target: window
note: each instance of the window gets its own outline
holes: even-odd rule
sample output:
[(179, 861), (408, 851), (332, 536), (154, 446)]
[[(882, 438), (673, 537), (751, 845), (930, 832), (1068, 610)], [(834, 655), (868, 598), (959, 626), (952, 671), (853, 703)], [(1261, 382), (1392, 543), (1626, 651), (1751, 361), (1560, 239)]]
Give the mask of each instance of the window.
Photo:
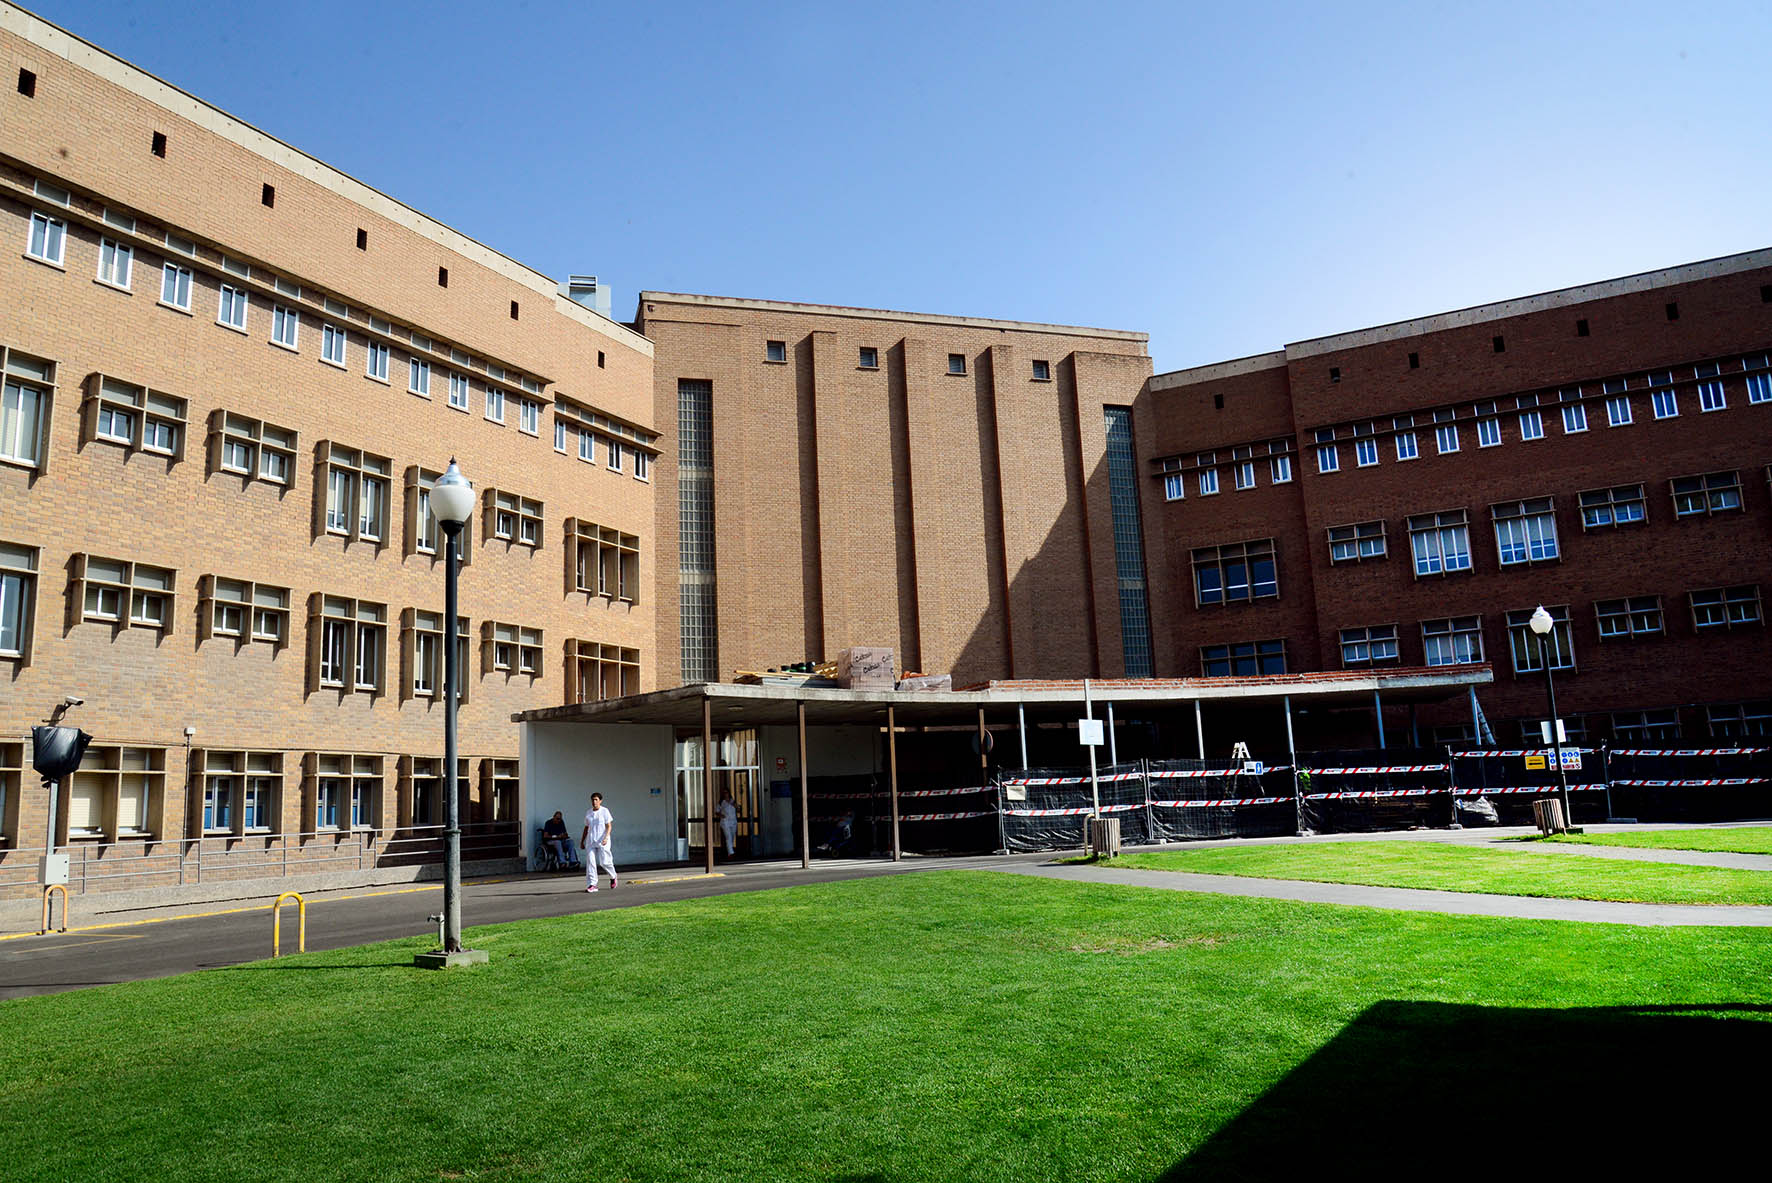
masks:
[(578, 458), (589, 463), (595, 463), (595, 437), (588, 431), (580, 428), (578, 439)]
[(1319, 473), (1327, 473), (1339, 471), (1339, 455), (1337, 446), (1333, 444), (1323, 444), (1316, 447), (1316, 456)]
[(1633, 420), (1630, 402), (1628, 396), (1620, 395), (1606, 398), (1606, 402), (1609, 426), (1614, 427), (1622, 426), (1631, 424)]
[(310, 756), (312, 770), (312, 793), (308, 815), (312, 818), (315, 832), (333, 832), (347, 827), (356, 830), (376, 828), (380, 820), (382, 780), (382, 758), (323, 753), (315, 753)]
[(88, 748), (70, 782), (67, 839), (149, 839), (165, 793), (165, 749), (92, 745)]
[(1034, 381), (1051, 381), (1050, 362), (1045, 360), (1032, 360), (1032, 377)]
[(299, 311), (274, 304), (273, 309), (272, 343), (292, 349), (296, 349), (298, 345), (299, 319)]
[(1552, 498), (1547, 497), (1499, 504), (1492, 508), (1500, 565), (1505, 566), (1554, 560), (1559, 556)]
[(1440, 666), (1480, 662), (1484, 659), (1479, 616), (1469, 616), (1449, 619), (1423, 621), (1421, 625), (1424, 649), (1424, 658), (1426, 666)]
[(858, 354), (858, 368), (865, 369), (878, 369), (878, 356), (877, 349), (873, 347), (859, 347)]
[(37, 552), (35, 548), (0, 541), (0, 659), (25, 660), (29, 658), (36, 593)]
[(282, 486), (291, 485), (297, 436), (294, 431), (232, 413), (218, 412), (212, 417), (213, 428), (210, 439), (210, 471), (224, 471)]
[(89, 386), (90, 395), (86, 407), (87, 439), (117, 444), (131, 451), (144, 450), (178, 459), (182, 458), (185, 429), (186, 401), (174, 396), (132, 385), (104, 375), (94, 375)]
[(638, 692), (640, 687), (638, 650), (583, 640), (572, 640), (567, 643), (566, 658), (567, 662), (566, 681), (569, 703), (586, 702), (617, 698)]
[(556, 417), (554, 421), (554, 447), (557, 452), (564, 453), (568, 451), (567, 438), (567, 427), (564, 421)]
[(773, 363), (785, 363), (787, 359), (786, 341), (772, 340), (766, 342), (766, 361)]
[(489, 385), (485, 392), (485, 400), (484, 417), (489, 421), (502, 424), (505, 419), (505, 406), (506, 396), (504, 391), (493, 387)]
[(1470, 570), (1472, 566), (1468, 534), (1468, 516), (1465, 510), (1459, 509), (1409, 517), (1408, 524), (1416, 577)]
[(189, 313), (191, 307), (192, 274), (191, 268), (167, 261), (163, 266), (161, 303)]
[(285, 646), (289, 639), (290, 589), (214, 576), (205, 576), (201, 584), (203, 589), (200, 622), (200, 637), (217, 637), (233, 639), (238, 647), (253, 642), (267, 643), (278, 649)]
[[(1658, 420), (1678, 416), (1677, 392), (1670, 386), (1652, 391), (1652, 403), (1654, 418)], [(1663, 376), (1671, 381), (1671, 373)]]
[(1277, 484), (1291, 483), (1292, 479), (1291, 457), (1287, 455), (1277, 455), (1270, 458), (1270, 471), (1272, 483)]
[(1397, 626), (1392, 624), (1362, 628), (1341, 629), (1339, 635), (1343, 667), (1362, 666), (1396, 662), (1400, 659)]
[(174, 616), (175, 573), (171, 570), (133, 562), (76, 554), (75, 559), (74, 597), (81, 606), (81, 621), (109, 623), (119, 630), (126, 627), (150, 628), (165, 633), (171, 632)]
[[(448, 405), (452, 408), (464, 411), (469, 409), (470, 382), (465, 374), (450, 372), (448, 376)], [(425, 389), (428, 394), (428, 375)]]
[(430, 362), (414, 357), (409, 359), (409, 392), (429, 398), (430, 393)]
[(127, 291), (131, 286), (133, 249), (130, 245), (119, 243), (108, 238), (101, 239), (97, 278), (99, 282)]
[[(443, 660), (445, 650), (444, 613), (407, 610), (404, 630), (403, 657), (409, 676), (406, 681), (406, 698), (436, 698), (442, 695), (447, 672)], [(458, 702), (467, 702), (469, 677), (467, 658), (470, 633), (467, 617), (457, 617), (456, 697)]]
[(1769, 360), (1766, 354), (1743, 358), (1744, 369), (1761, 371), (1756, 373), (1749, 373), (1746, 378), (1749, 404), (1757, 404), (1772, 402), (1772, 373), (1766, 372)]
[(514, 494), (493, 489), (487, 489), (484, 496), (485, 511), (487, 516), (486, 533), (489, 538), (534, 547), (540, 546), (543, 507), (541, 502), (522, 498)]
[(1520, 412), (1519, 419), (1520, 432), (1522, 440), (1526, 441), (1535, 440), (1543, 438), (1544, 432), (1541, 412), (1537, 410), (1529, 410)]
[(964, 354), (958, 353), (949, 353), (947, 357), (947, 374), (961, 376), (966, 375), (966, 359)]
[(1236, 463), (1233, 467), (1235, 488), (1239, 490), (1245, 490), (1254, 488), (1256, 483), (1255, 466), (1253, 460), (1244, 460)]
[(1644, 487), (1638, 484), (1607, 489), (1584, 491), (1579, 496), (1583, 527), (1589, 529), (1643, 522), (1645, 519), (1645, 506)]
[(1198, 490), (1201, 496), (1213, 495), (1219, 493), (1218, 474), (1216, 468), (1208, 468), (1199, 470), (1197, 478)]
[(390, 351), (386, 344), (370, 341), (366, 347), (366, 377), (385, 383), (389, 381)]
[(270, 833), (278, 827), (282, 778), (282, 754), (273, 752), (234, 751), (209, 751), (201, 753), (202, 785), (201, 835)]
[[(420, 554), (434, 557), (442, 553), (442, 530), (430, 511), (429, 492), (441, 474), (413, 466), (405, 471), (405, 520), (407, 541), (406, 554)], [(458, 536), (458, 565), (468, 565), (472, 555), (473, 520), (471, 514)]]
[(1697, 390), (1700, 400), (1701, 413), (1726, 409), (1727, 403), (1725, 391), (1719, 376), (1721, 368), (1715, 363), (1706, 363), (1694, 367), (1694, 375), (1698, 379)]
[(343, 368), (346, 364), (347, 334), (344, 330), (329, 323), (322, 323), (321, 361)]
[(643, 481), (649, 481), (650, 454), (636, 449), (633, 456), (634, 462), (633, 474), (636, 480)]
[[(1492, 417), (1479, 420), (1477, 424), (1479, 446), (1484, 448), (1498, 446), (1501, 442), (1500, 424), (1498, 419)], [(1456, 445), (1451, 449), (1441, 448), (1441, 451), (1456, 450)]]
[(1772, 735), (1772, 702), (1763, 700), (1758, 702), (1719, 705), (1705, 708), (1708, 734), (1714, 738), (1746, 738)]
[(0, 347), (0, 376), (4, 377), (0, 390), (0, 460), (34, 468), (42, 463), (49, 426), (55, 370), (54, 363)]
[(217, 322), (221, 325), (246, 332), (248, 301), (248, 294), (243, 290), (224, 283), (220, 287), (219, 292)]
[(507, 623), (487, 621), (482, 624), (482, 672), (535, 677), (540, 674), (543, 630)]
[(572, 580), (567, 590), (629, 602), (636, 601), (639, 588), (639, 541), (636, 535), (628, 534), (581, 519), (569, 518), (566, 524), (567, 553), (572, 560)]
[(1197, 605), (1202, 606), (1242, 602), (1278, 596), (1275, 549), (1272, 538), (1255, 541), (1194, 549), (1192, 555)]
[(21, 67), (18, 74), (17, 88), (18, 93), (26, 97), (35, 97), (37, 77), (34, 71)]
[(1357, 466), (1362, 467), (1375, 466), (1378, 462), (1378, 446), (1376, 438), (1360, 438), (1355, 442)]
[(310, 674), (315, 688), (382, 694), (387, 620), (385, 605), (316, 593), (312, 598), (312, 610), (318, 619), (310, 621)]
[(539, 423), (540, 407), (538, 403), (528, 399), (518, 400), (520, 431), (532, 435), (539, 435)]
[(1676, 478), (1671, 483), (1675, 517), (1686, 517), (1743, 509), (1739, 471), (1730, 471)]
[(1363, 523), (1328, 528), (1331, 563), (1352, 562), (1386, 557), (1386, 535), (1384, 521), (1371, 521)]
[(1439, 454), (1447, 454), (1459, 451), (1459, 438), (1456, 424), (1446, 423), (1435, 428), (1437, 449)]
[(1576, 434), (1588, 431), (1585, 405), (1581, 403), (1572, 403), (1561, 407), (1564, 434)]
[(1689, 596), (1694, 626), (1698, 631), (1731, 629), (1761, 624), (1762, 618), (1758, 584), (1737, 587), (1691, 591)]
[(340, 535), (346, 538), (381, 544), (387, 536), (391, 460), (366, 453), (341, 447), (328, 441), (320, 445), (319, 454), (322, 458), (317, 476), (317, 497), (323, 497), (324, 512), (322, 533)]
[[(1507, 625), (1514, 672), (1519, 673), (1541, 672), (1544, 668), (1543, 653), (1539, 637), (1529, 626), (1535, 609), (1509, 611), (1507, 615)], [(1552, 618), (1552, 629), (1543, 640), (1550, 652), (1551, 668), (1555, 670), (1571, 670), (1575, 668), (1573, 653), (1569, 610), (1567, 606), (1553, 607), (1547, 606), (1546, 611)]]
[(1185, 498), (1185, 474), (1177, 472), (1163, 474), (1165, 500), (1170, 501), (1181, 500)]
[(1413, 429), (1414, 416), (1393, 419), (1394, 443), (1397, 460), (1402, 461), (1412, 460), (1418, 457), (1418, 441), (1416, 433)]
[(1661, 635), (1665, 632), (1661, 597), (1651, 595), (1596, 601), (1595, 608), (1599, 635), (1602, 640), (1623, 639)]
[(1665, 709), (1612, 713), (1610, 718), (1613, 740), (1620, 746), (1630, 746), (1637, 743), (1680, 739), (1682, 732), (1677, 709)]
[(27, 256), (59, 267), (63, 264), (65, 252), (66, 224), (64, 220), (34, 211), (31, 216)]
[(626, 448), (621, 442), (612, 439), (607, 441), (607, 465), (610, 470), (619, 473), (624, 471)]
[(1284, 640), (1267, 640), (1200, 647), (1202, 671), (1206, 677), (1267, 675), (1286, 673)]

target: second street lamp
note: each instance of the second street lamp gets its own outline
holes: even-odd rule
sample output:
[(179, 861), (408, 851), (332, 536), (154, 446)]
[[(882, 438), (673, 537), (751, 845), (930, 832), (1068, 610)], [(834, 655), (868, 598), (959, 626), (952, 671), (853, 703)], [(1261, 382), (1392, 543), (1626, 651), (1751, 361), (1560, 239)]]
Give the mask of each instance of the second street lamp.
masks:
[(1572, 811), (1563, 763), (1562, 739), (1554, 689), (1553, 658), (1550, 640), (1555, 621), (1542, 604), (1536, 608), (1529, 621), (1530, 630), (1537, 636), (1544, 670), (1550, 718), (1549, 729), (1551, 755), (1555, 768), (1566, 828), (1573, 829)]
[(444, 776), (445, 796), (444, 912), (443, 955), (448, 964), (458, 963), (447, 959), (463, 953), (461, 942), (461, 840), (457, 740), (458, 682), (461, 676), (458, 660), (458, 604), (459, 537), (476, 504), (474, 489), (452, 458), (446, 471), (434, 483), (428, 494), (429, 509), (446, 537), (445, 566), (446, 586), (443, 683), (445, 734)]

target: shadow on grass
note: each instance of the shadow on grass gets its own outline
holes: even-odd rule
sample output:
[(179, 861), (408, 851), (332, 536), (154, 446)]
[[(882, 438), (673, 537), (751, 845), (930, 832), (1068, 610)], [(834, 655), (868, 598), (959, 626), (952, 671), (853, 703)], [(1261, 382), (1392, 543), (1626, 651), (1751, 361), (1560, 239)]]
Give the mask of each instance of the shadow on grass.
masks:
[(1764, 1093), (1742, 1084), (1772, 1057), (1772, 1022), (1691, 1012), (1772, 1013), (1772, 1007), (1749, 1004), (1681, 1007), (1526, 1009), (1383, 1001), (1373, 1006), (1164, 1176), (1165, 1183), (1224, 1178), (1346, 1177), (1358, 1171), (1378, 1179), (1433, 1174), (1547, 1177), (1553, 1170), (1577, 1177), (1645, 1177), (1660, 1170), (1757, 1160), (1764, 1149)]

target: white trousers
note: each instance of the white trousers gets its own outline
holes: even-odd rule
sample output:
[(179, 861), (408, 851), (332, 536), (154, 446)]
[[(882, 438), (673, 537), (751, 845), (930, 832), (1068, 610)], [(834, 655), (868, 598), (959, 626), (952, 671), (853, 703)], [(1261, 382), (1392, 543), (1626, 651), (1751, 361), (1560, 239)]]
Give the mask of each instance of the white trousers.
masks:
[(613, 882), (617, 878), (616, 870), (609, 848), (599, 843), (593, 842), (587, 846), (585, 863), (587, 886), (595, 886), (599, 870), (606, 870)]
[(733, 855), (735, 848), (735, 842), (737, 830), (737, 820), (724, 818), (719, 821), (727, 855)]

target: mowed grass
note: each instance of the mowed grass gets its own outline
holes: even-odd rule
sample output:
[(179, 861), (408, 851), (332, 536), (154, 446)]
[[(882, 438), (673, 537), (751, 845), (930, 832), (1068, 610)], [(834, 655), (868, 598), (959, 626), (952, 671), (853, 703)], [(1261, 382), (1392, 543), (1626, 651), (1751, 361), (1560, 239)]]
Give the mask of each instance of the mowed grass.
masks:
[[(846, 1180), (1109, 1180), (1255, 1177), (1383, 1163), (1445, 1152), (1445, 1125), (1476, 1095), (1520, 1104), (1554, 1095), (1560, 1119), (1599, 1123), (1612, 1098), (1649, 1091), (1642, 1072), (1667, 1074), (1654, 1127), (1679, 1132), (1691, 1121), (1732, 1129), (1711, 1091), (1676, 1086), (1772, 1054), (1772, 943), (1764, 931), (1703, 928), (1657, 930), (1388, 912), (1053, 881), (984, 872), (935, 872), (606, 911), (471, 930), (469, 943), (492, 952), (491, 966), (439, 973), (409, 967), (423, 938), (0, 1004), (0, 1174), (9, 1180)], [(1460, 1145), (1458, 1158), (1606, 1168), (1611, 1145), (1641, 1167), (1652, 1142), (1581, 1138), (1529, 1123)], [(1349, 1112), (1384, 1123), (1384, 1137), (1349, 1126)], [(1685, 1115), (1688, 1093), (1707, 1108)]]
[(1612, 901), (1694, 904), (1772, 904), (1772, 872), (1603, 859), (1573, 854), (1527, 852), (1433, 842), (1377, 840), (1212, 848), (1123, 854), (1108, 865), (1159, 870), (1469, 892)]
[(1772, 855), (1772, 826), (1712, 828), (1555, 836), (1549, 842), (1560, 843), (1616, 846), (1651, 849), (1668, 849)]

